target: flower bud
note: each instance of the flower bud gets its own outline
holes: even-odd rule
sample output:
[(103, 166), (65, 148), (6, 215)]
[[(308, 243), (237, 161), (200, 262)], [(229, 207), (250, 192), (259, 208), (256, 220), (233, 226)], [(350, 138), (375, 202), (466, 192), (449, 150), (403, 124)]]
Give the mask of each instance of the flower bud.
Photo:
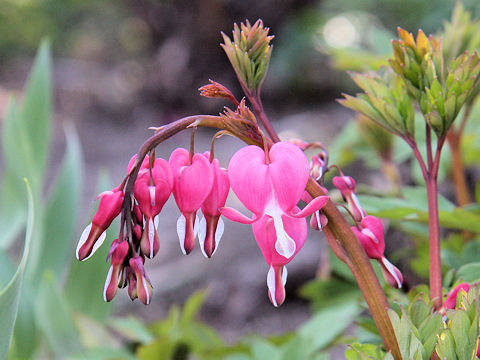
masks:
[(349, 209), (353, 216), (355, 220), (359, 222), (366, 216), (366, 212), (362, 207), (355, 193), (356, 185), (355, 181), (352, 177), (348, 176), (337, 176), (332, 179), (333, 185), (341, 192), (342, 196), (347, 203)]
[(110, 258), (111, 260), (111, 265), (106, 278), (104, 289), (104, 300), (107, 302), (111, 301), (114, 297), (116, 293), (118, 287), (122, 285), (121, 277), (119, 276), (122, 271), (124, 267), (124, 262), (129, 250), (129, 244), (126, 240), (121, 241), (117, 238), (112, 244), (107, 260)]
[(470, 286), (468, 283), (461, 283), (458, 285), (452, 290), (447, 294), (447, 298), (444, 302), (442, 306), (443, 308), (448, 309), (454, 309), (456, 308), (458, 293), (461, 291), (468, 293)]
[[(150, 304), (152, 296), (152, 287), (151, 283), (146, 274), (143, 264), (143, 259), (138, 256), (129, 259), (129, 264), (134, 274), (136, 282), (136, 286), (135, 291), (132, 291), (132, 295), (136, 295), (141, 302), (146, 305)], [(130, 287), (129, 292), (130, 294)]]
[(77, 259), (82, 260), (88, 259), (98, 248), (103, 242), (105, 238), (105, 231), (111, 224), (114, 219), (120, 214), (124, 198), (124, 192), (118, 189), (114, 189), (111, 191), (106, 191), (99, 195), (101, 198), (97, 211), (92, 220), (92, 223), (87, 226), (81, 235), (76, 251)]

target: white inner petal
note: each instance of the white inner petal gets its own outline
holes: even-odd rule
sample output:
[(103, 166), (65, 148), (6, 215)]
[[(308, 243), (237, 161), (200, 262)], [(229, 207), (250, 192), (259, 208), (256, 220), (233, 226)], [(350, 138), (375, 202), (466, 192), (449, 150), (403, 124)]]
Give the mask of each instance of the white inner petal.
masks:
[(150, 198), (151, 202), (151, 206), (154, 207), (155, 205), (155, 186), (151, 186), (153, 185), (149, 186)]
[(388, 271), (394, 278), (397, 283), (398, 288), (402, 288), (402, 284), (395, 270), (395, 268), (384, 256), (382, 259), (383, 264), (384, 264)]
[(179, 240), (180, 246), (183, 254), (186, 255), (186, 251), (184, 245), (185, 238), (185, 234), (186, 220), (182, 213), (178, 218), (177, 223), (177, 233)]
[(378, 244), (380, 242), (371, 230), (367, 228), (363, 228), (361, 232), (367, 236), (367, 237), (371, 238), (374, 242)]
[(283, 267), (282, 278), (282, 282), (285, 287), (286, 281), (287, 283), (287, 278), (288, 272), (286, 266)]
[(278, 253), (288, 259), (294, 255), (296, 249), (296, 245), (294, 241), (286, 232), (284, 228), (283, 222), (280, 214), (273, 216), (274, 223), (277, 239), (275, 243), (275, 248)]
[(113, 270), (113, 266), (110, 266), (109, 271), (108, 271), (104, 287), (103, 295), (105, 303), (106, 301), (107, 303), (106, 293), (111, 280)]
[(92, 225), (92, 223), (88, 224), (81, 234), (79, 241), (77, 245), (76, 252), (76, 256), (78, 260), (79, 258), (79, 251), (80, 249), (86, 241), (90, 232)]
[(196, 237), (198, 233), (199, 229), (200, 218), (196, 213), (195, 215), (194, 232), (194, 237)]
[(148, 236), (150, 247), (150, 254), (149, 258), (151, 259), (153, 256), (153, 252), (154, 248), (153, 243), (154, 245), (155, 231), (155, 226), (153, 221), (150, 217), (149, 221), (148, 232)]
[(150, 304), (150, 296), (148, 286), (146, 281), (144, 277), (142, 280), (143, 287), (145, 291), (146, 295), (146, 303), (147, 305)]
[(315, 218), (316, 216), (318, 230), (322, 231), (321, 230), (323, 229), (320, 218), (320, 212), (318, 211), (315, 212)]
[(158, 215), (154, 217), (154, 221), (155, 229), (158, 230), (159, 222), (159, 215)]
[(213, 252), (212, 255), (213, 256), (217, 250), (222, 236), (224, 232), (224, 223), (221, 217), (220, 217), (218, 221), (216, 230), (215, 235), (215, 247)]
[(203, 255), (207, 258), (209, 258), (208, 257), (204, 249), (204, 245), (206, 236), (207, 226), (205, 217), (203, 217), (200, 221), (198, 225), (198, 237), (201, 250)]
[(275, 273), (272, 265), (270, 267), (267, 274), (267, 286), (271, 299), (272, 302), (275, 307), (278, 307), (278, 305), (275, 298)]

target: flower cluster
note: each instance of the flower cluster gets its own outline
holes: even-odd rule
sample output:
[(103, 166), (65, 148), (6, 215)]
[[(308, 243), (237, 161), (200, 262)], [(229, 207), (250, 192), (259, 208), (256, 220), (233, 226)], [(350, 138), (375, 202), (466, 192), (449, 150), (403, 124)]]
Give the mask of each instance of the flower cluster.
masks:
[(356, 186), (355, 180), (351, 177), (342, 174), (332, 179), (333, 185), (340, 191), (355, 222), (355, 226), (352, 226), (352, 230), (355, 234), (360, 242), (369, 258), (377, 260), (381, 267), (384, 277), (388, 284), (394, 287), (401, 288), (403, 281), (403, 277), (399, 269), (394, 266), (384, 255), (385, 247), (384, 232), (384, 228), (381, 220), (376, 217), (367, 214), (361, 205), (355, 192)]
[[(203, 254), (209, 258), (215, 253), (224, 230), (224, 225), (221, 215), (233, 221), (252, 225), (253, 234), (269, 267), (267, 278), (268, 293), (272, 303), (277, 307), (284, 302), (287, 273), (285, 265), (290, 262), (304, 244), (307, 234), (307, 224), (305, 217), (319, 211), (328, 200), (328, 195), (311, 199), (302, 211), (297, 205), (304, 194), (310, 171), (308, 160), (300, 148), (290, 142), (278, 142), (266, 150), (254, 145), (244, 147), (233, 156), (227, 170), (220, 167), (219, 162), (208, 152), (203, 154), (178, 148), (172, 153), (168, 161), (147, 154), (140, 165), (135, 154), (129, 162), (127, 170), (130, 177), (135, 167), (139, 167), (129, 201), (123, 184), (113, 190), (102, 193), (98, 209), (91, 223), (83, 232), (77, 247), (77, 259), (84, 260), (91, 256), (105, 239), (105, 231), (117, 216), (122, 212), (122, 223), (119, 238), (113, 241), (108, 255), (111, 265), (105, 282), (104, 297), (106, 301), (112, 300), (118, 288), (127, 287), (132, 300), (137, 298), (145, 304), (149, 304), (152, 297), (152, 286), (144, 267), (145, 260), (153, 258), (159, 250), (158, 216), (172, 192), (181, 214), (177, 221), (177, 232), (182, 252), (186, 255), (193, 250), (197, 236)], [(232, 208), (225, 206), (230, 187), (245, 207), (253, 213), (251, 218)], [(198, 209), (204, 215), (200, 218), (197, 214)]]

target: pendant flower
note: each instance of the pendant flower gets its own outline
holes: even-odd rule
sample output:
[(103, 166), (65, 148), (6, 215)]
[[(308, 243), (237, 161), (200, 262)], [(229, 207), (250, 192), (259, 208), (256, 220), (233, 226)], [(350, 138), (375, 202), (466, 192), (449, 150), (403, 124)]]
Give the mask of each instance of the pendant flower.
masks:
[(140, 242), (141, 252), (149, 258), (153, 258), (159, 250), (159, 238), (156, 230), (155, 219), (162, 209), (171, 194), (173, 186), (173, 175), (168, 162), (163, 159), (157, 158), (154, 162), (152, 169), (141, 169), (134, 186), (134, 195), (139, 205), (141, 212), (145, 216), (144, 227)]
[(173, 193), (178, 207), (182, 214), (177, 221), (177, 232), (179, 239), (182, 252), (186, 254), (190, 253), (195, 244), (195, 237), (199, 228), (195, 226), (196, 218), (196, 212), (202, 205), (210, 193), (213, 184), (214, 178), (209, 161), (201, 154), (197, 153), (191, 158), (189, 152), (183, 148), (177, 148), (170, 156), (169, 162), (174, 175), (174, 182)]
[(302, 151), (295, 145), (289, 142), (278, 142), (273, 145), (269, 151), (265, 152), (262, 148), (252, 145), (240, 149), (232, 158), (229, 165), (228, 172), (231, 188), (245, 207), (253, 213), (253, 217), (249, 218), (233, 208), (226, 207), (222, 209), (222, 215), (233, 221), (248, 224), (252, 224), (266, 216), (272, 219), (276, 235), (275, 248), (278, 254), (288, 259), (292, 258), (297, 248), (296, 241), (285, 230), (284, 217), (303, 218), (315, 212), (325, 205), (329, 198), (325, 196), (314, 198), (302, 211), (296, 211), (296, 206), (303, 194), (309, 177), (309, 165), (308, 160)]
[[(303, 246), (307, 236), (307, 221), (303, 218), (298, 218), (286, 215), (282, 215), (283, 226), (286, 233), (295, 243), (295, 250), (291, 257), (287, 258), (279, 254), (276, 248), (277, 236), (277, 231), (275, 228), (275, 222), (271, 216), (265, 215), (260, 219), (253, 223), (252, 227), (255, 238), (269, 267), (267, 278), (267, 283), (268, 293), (270, 300), (275, 307), (281, 306), (285, 299), (285, 286), (287, 278), (287, 269), (285, 267)], [(297, 212), (300, 209), (296, 208)]]
[[(213, 182), (211, 190), (201, 207), (202, 212), (204, 216), (200, 221), (198, 232), (199, 241), (202, 252), (204, 256), (210, 258), (215, 252), (217, 248), (224, 231), (224, 223), (221, 217), (221, 213), (219, 209), (224, 206), (230, 189), (229, 181), (226, 169), (220, 168), (218, 159), (214, 158), (210, 164), (213, 176)], [(204, 153), (205, 158), (210, 159), (210, 152)]]
[(124, 198), (124, 192), (117, 188), (110, 191), (106, 191), (98, 195), (100, 202), (97, 211), (94, 216), (91, 223), (85, 228), (80, 237), (76, 250), (76, 256), (78, 260), (86, 260), (101, 246), (104, 241), (106, 236), (105, 232), (112, 222), (120, 213)]
[(354, 226), (351, 228), (357, 237), (369, 258), (377, 260), (381, 266), (383, 275), (390, 286), (400, 288), (402, 287), (403, 280), (403, 276), (398, 268), (395, 267), (384, 255), (385, 248), (384, 233), (384, 229), (381, 220), (374, 216), (368, 215), (361, 220), (360, 225), (361, 230)]

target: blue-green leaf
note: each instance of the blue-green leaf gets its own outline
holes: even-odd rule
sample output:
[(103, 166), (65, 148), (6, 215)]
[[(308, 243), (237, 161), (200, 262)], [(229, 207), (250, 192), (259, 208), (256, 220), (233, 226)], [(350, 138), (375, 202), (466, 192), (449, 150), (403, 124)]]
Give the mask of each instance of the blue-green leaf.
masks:
[(34, 207), (32, 194), (29, 183), (25, 181), (27, 187), (28, 199), (28, 216), (24, 248), (23, 254), (17, 270), (7, 286), (0, 291), (0, 358), (5, 358), (9, 347), (16, 318), (22, 286), (23, 276), (29, 253), (34, 223)]

